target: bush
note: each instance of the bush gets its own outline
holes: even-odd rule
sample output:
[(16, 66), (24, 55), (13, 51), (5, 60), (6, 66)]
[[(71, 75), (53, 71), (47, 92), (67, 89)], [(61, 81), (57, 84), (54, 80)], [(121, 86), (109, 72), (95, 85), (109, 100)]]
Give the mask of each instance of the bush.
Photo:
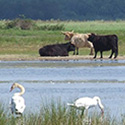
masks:
[(40, 30), (50, 30), (54, 31), (59, 30), (64, 30), (65, 28), (64, 29), (64, 24), (52, 24), (50, 25), (48, 24), (40, 26), (37, 26), (33, 20), (27, 19), (23, 18), (25, 19), (16, 18), (18, 19), (12, 20), (10, 22), (10, 20), (6, 22), (6, 28), (8, 29), (12, 28), (16, 28), (24, 30), (29, 30), (33, 28), (33, 29)]
[(65, 28), (64, 29), (64, 24), (57, 24), (53, 25), (49, 25), (37, 26), (36, 28), (39, 30), (53, 30), (51, 31), (60, 30), (64, 30)]
[(17, 19), (11, 21), (7, 21), (6, 26), (7, 29), (14, 28), (18, 28), (24, 30), (28, 30), (32, 28), (33, 26), (33, 21), (29, 19), (21, 19), (17, 18)]

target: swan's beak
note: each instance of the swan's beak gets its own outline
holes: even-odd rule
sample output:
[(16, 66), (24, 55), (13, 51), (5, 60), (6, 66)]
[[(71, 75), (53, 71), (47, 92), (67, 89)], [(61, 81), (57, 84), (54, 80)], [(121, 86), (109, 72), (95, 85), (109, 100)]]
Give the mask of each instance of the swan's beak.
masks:
[(10, 92), (14, 89), (13, 88), (12, 86), (9, 92)]

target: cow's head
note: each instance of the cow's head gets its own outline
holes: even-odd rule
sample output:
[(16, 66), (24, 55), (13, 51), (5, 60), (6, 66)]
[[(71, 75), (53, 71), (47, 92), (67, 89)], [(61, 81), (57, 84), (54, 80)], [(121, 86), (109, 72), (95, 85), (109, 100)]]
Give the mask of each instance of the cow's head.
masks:
[(75, 46), (70, 42), (67, 43), (68, 47), (67, 49), (69, 53), (70, 50), (71, 51), (75, 51)]
[(74, 35), (74, 34), (73, 30), (72, 32), (67, 32), (69, 31), (65, 32), (62, 32), (63, 36), (64, 34), (65, 36), (64, 40), (71, 40), (71, 39)]
[(88, 35), (88, 41), (91, 41), (92, 42), (96, 35), (95, 33), (91, 33), (89, 34)]

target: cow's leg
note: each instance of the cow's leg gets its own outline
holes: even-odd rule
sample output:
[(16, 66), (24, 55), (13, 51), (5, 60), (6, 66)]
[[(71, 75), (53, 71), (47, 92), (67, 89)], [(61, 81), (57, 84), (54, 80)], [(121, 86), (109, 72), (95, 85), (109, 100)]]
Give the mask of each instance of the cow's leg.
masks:
[(118, 49), (115, 50), (115, 54), (114, 58), (116, 58), (118, 55)]
[(94, 48), (92, 47), (89, 55), (93, 55), (94, 51)]
[(92, 58), (96, 58), (97, 55), (97, 51), (95, 51), (95, 56)]
[[(73, 53), (74, 56), (75, 54), (78, 55), (79, 53), (78, 52), (78, 48), (76, 46), (75, 49)], [(77, 50), (77, 53), (75, 53), (75, 50)]]
[(103, 58), (103, 51), (100, 51), (100, 56), (101, 54), (100, 58)]
[(90, 54), (88, 55), (93, 55), (94, 51), (94, 49), (93, 45), (89, 40), (87, 43), (86, 41), (85, 47), (87, 47), (91, 48)]
[(112, 57), (115, 52), (115, 54), (114, 58), (116, 58), (118, 54), (118, 49), (115, 45), (114, 47), (113, 45), (111, 54), (109, 58), (113, 58)]
[(115, 58), (119, 55), (118, 54), (116, 51), (115, 54), (114, 58)]
[(79, 48), (77, 46), (77, 51), (76, 55), (79, 55), (79, 51), (78, 53)]
[[(73, 55), (75, 55), (75, 51), (74, 49)], [(75, 48), (76, 50), (76, 47)]]
[(114, 52), (114, 51), (113, 49), (109, 58), (112, 58), (112, 56)]

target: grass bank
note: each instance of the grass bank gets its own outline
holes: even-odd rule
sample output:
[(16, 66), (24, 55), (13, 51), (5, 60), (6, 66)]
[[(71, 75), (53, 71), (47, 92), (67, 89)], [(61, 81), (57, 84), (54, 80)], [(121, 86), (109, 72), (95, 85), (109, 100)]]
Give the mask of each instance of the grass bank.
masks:
[[(63, 26), (63, 31), (70, 31), (74, 30), (74, 32), (85, 33), (91, 32), (99, 34), (117, 34), (119, 39), (119, 54), (120, 56), (124, 56), (125, 54), (125, 29), (124, 24), (125, 26), (125, 21), (84, 21), (78, 22), (80, 21), (43, 21), (39, 20), (37, 21), (33, 21), (35, 25), (35, 27), (31, 29), (27, 30), (22, 30), (18, 28), (6, 28), (6, 24), (7, 22), (6, 20), (2, 20), (1, 22), (0, 20), (0, 55), (12, 55), (14, 54), (32, 56), (39, 56), (38, 52), (39, 48), (45, 45), (59, 43), (63, 43), (67, 41), (64, 41), (64, 37), (61, 33), (61, 29), (47, 28), (52, 26), (56, 27), (60, 25)], [(90, 50), (89, 48), (81, 48), (80, 51), (80, 55), (88, 55)], [(104, 52), (104, 55), (109, 55), (110, 52)], [(72, 55), (72, 54), (73, 53), (69, 54)], [(37, 25), (37, 29), (36, 27)]]

